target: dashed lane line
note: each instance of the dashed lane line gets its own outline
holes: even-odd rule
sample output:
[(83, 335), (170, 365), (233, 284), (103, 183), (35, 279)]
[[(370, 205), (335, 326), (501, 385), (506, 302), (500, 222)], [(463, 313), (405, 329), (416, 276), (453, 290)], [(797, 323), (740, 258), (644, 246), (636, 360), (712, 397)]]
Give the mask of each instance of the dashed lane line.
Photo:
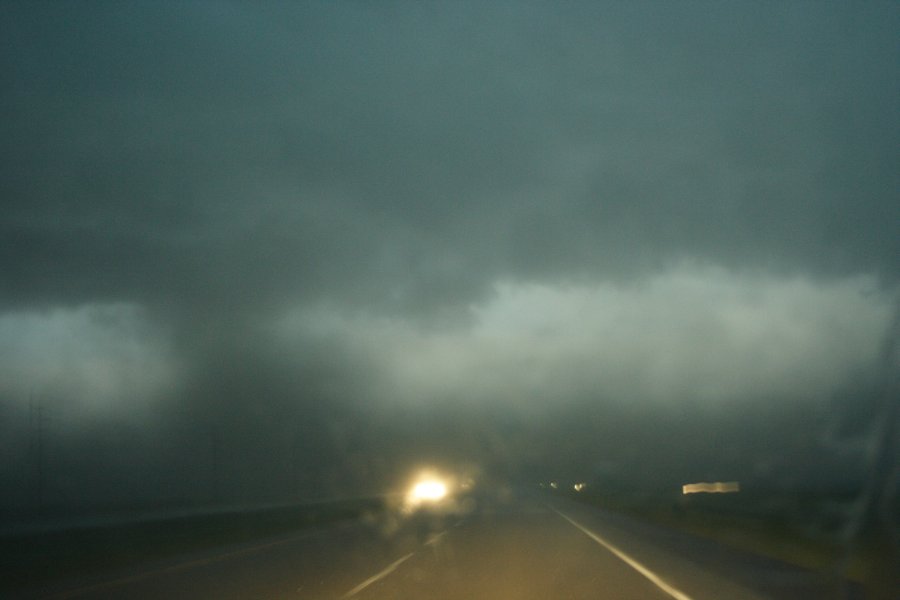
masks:
[(443, 536), (444, 536), (449, 532), (446, 530), (439, 533), (432, 535), (425, 543), (425, 545), (433, 545), (439, 542)]
[(346, 593), (342, 598), (350, 598), (372, 584), (387, 576), (399, 567), (404, 562), (413, 556), (416, 553), (412, 552), (397, 560), (383, 570), (364, 581)]

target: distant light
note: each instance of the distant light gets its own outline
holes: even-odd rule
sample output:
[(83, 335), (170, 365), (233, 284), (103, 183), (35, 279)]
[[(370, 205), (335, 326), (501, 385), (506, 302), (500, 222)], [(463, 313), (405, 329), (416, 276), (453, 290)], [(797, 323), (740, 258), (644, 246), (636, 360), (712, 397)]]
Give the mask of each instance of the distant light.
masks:
[(556, 489), (558, 488), (558, 486), (557, 482), (551, 482), (550, 485), (551, 488)]
[(579, 492), (583, 490), (586, 486), (586, 484), (582, 482), (581, 482), (574, 484), (574, 486), (573, 487), (575, 491)]
[(683, 495), (695, 493), (732, 493), (740, 491), (740, 487), (739, 482), (704, 482), (682, 485), (682, 491)]

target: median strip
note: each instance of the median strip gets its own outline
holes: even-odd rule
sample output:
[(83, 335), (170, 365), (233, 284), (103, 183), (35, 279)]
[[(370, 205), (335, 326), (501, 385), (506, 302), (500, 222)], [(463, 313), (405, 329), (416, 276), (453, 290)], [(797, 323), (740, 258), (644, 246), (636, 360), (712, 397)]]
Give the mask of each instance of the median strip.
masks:
[(65, 600), (86, 594), (93, 593), (126, 585), (162, 575), (200, 567), (226, 560), (243, 556), (296, 541), (311, 536), (311, 532), (305, 532), (287, 538), (256, 545), (204, 558), (186, 561), (162, 568), (140, 572), (136, 574), (64, 591), (50, 596), (51, 600)]

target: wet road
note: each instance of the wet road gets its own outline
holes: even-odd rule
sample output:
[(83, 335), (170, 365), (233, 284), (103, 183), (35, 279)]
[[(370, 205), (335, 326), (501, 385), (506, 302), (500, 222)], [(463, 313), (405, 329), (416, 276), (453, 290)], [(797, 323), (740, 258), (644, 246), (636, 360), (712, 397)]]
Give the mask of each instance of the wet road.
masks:
[(823, 598), (824, 590), (813, 574), (724, 548), (708, 542), (559, 499), (527, 497), (482, 507), (465, 516), (405, 518), (378, 518), (297, 533), (152, 564), (89, 581), (72, 582), (21, 596), (25, 598), (130, 599), (339, 599), (588, 599), (592, 598), (624, 600), (685, 599)]

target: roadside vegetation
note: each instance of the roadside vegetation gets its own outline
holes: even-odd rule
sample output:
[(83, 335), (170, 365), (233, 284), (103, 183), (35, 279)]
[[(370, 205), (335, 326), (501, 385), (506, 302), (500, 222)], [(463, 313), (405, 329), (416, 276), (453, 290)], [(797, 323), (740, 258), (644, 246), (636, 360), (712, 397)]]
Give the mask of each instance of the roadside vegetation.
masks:
[(603, 491), (587, 486), (578, 491), (569, 486), (561, 487), (555, 491), (575, 500), (716, 541), (735, 548), (768, 557), (821, 573), (827, 577), (843, 578), (862, 584), (874, 598), (889, 598), (897, 590), (897, 551), (892, 546), (885, 531), (873, 524), (861, 527), (856, 535), (846, 536), (846, 523), (851, 497), (838, 491), (826, 496), (820, 492), (781, 492), (722, 494), (695, 494), (684, 496), (679, 493)]

